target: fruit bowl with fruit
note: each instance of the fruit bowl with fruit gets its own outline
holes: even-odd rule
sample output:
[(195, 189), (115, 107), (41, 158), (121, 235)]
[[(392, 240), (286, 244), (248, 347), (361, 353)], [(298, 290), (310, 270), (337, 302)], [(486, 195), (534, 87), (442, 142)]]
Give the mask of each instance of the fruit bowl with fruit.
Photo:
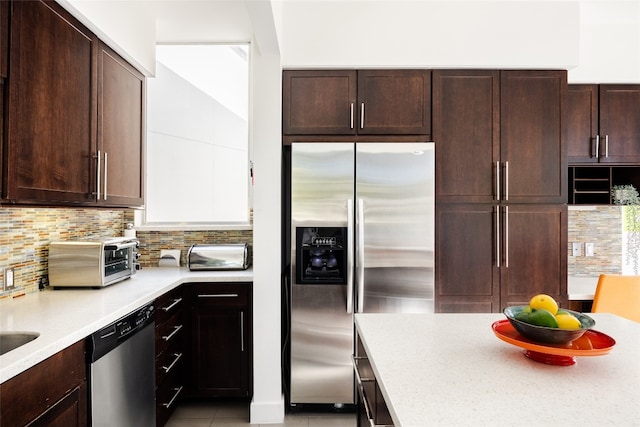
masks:
[(502, 311), (519, 334), (532, 341), (540, 343), (556, 345), (563, 345), (579, 338), (595, 325), (595, 320), (585, 314), (570, 310), (558, 308), (556, 301), (550, 295), (540, 294), (531, 298), (529, 305), (507, 307)]

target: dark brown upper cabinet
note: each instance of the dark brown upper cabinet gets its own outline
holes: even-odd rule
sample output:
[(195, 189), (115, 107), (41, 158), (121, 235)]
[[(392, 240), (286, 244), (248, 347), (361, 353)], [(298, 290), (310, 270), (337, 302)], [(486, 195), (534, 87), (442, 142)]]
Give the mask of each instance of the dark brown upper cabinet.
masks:
[(86, 203), (93, 200), (96, 144), (96, 57), (97, 38), (69, 14), (54, 2), (31, 1), (12, 3), (10, 48), (8, 116), (5, 162), (7, 172), (4, 197), (13, 201)]
[(597, 84), (576, 84), (569, 86), (569, 94), (567, 124), (568, 160), (570, 164), (602, 163), (615, 164), (640, 164), (640, 85)]
[(429, 135), (431, 131), (431, 70), (285, 70), (283, 74), (283, 134), (288, 135)]
[(438, 70), (433, 70), (433, 134), (436, 145), (436, 196), (440, 202), (561, 203), (566, 202), (566, 150), (564, 144), (564, 122), (567, 88), (565, 71)]
[(98, 62), (99, 77), (97, 114), (98, 134), (98, 149), (102, 158), (100, 182), (101, 187), (99, 204), (114, 206), (143, 206), (143, 146), (145, 83), (144, 76), (104, 44), (100, 43)]
[(107, 47), (92, 33), (58, 4), (50, 1), (13, 2), (10, 17), (10, 36), (6, 151), (3, 155), (6, 173), (2, 197), (10, 203), (66, 205), (81, 205), (114, 207), (139, 206), (143, 204), (142, 183), (142, 159), (144, 87), (144, 77)]

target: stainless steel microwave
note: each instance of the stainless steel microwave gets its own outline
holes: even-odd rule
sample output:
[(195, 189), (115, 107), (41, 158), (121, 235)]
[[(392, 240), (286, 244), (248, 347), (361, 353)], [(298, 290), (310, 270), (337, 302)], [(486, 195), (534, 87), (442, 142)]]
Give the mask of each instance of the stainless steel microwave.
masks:
[(49, 252), (49, 285), (55, 288), (70, 287), (87, 287), (98, 288), (107, 286), (129, 278), (137, 271), (138, 266), (137, 261), (139, 244), (138, 240), (126, 237), (109, 237), (99, 239), (80, 241), (71, 241), (51, 242)]

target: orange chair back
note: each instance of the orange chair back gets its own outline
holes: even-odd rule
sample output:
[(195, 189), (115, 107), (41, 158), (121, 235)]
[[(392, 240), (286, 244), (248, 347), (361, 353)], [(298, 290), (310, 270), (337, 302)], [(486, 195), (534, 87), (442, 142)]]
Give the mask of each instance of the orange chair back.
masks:
[(612, 275), (600, 274), (592, 307), (592, 312), (597, 313), (607, 312), (615, 314), (635, 321), (640, 323), (640, 276), (634, 276)]

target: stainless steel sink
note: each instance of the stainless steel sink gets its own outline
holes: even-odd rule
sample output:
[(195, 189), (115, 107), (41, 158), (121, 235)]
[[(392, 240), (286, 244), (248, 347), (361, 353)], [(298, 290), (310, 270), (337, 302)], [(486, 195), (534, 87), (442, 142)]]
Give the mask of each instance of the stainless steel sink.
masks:
[(0, 356), (23, 345), (37, 338), (40, 334), (36, 332), (0, 332)]

